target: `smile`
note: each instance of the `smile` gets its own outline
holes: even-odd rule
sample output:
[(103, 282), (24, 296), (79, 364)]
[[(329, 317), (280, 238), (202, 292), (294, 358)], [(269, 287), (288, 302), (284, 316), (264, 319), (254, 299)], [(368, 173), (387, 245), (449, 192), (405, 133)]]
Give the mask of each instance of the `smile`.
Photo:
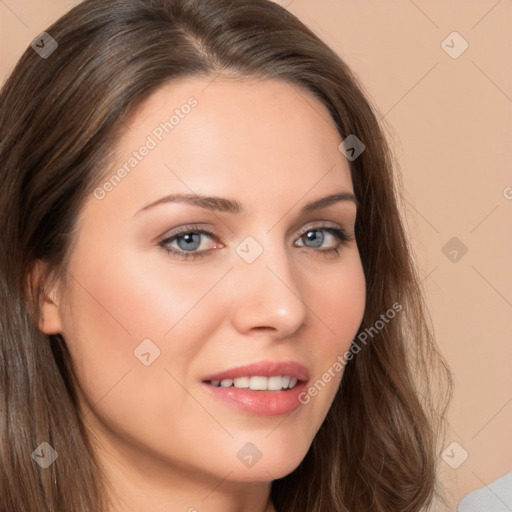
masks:
[(303, 405), (298, 398), (305, 389), (310, 377), (309, 370), (303, 365), (294, 361), (260, 361), (240, 366), (205, 376), (202, 380), (203, 389), (220, 404), (255, 415), (264, 416), (273, 416), (287, 414), (297, 409)]

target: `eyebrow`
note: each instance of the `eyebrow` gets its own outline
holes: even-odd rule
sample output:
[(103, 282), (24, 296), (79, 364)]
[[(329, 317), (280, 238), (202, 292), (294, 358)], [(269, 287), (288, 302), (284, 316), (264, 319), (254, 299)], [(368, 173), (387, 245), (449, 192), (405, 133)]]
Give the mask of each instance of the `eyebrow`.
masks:
[[(145, 206), (136, 212), (136, 215), (162, 204), (182, 202), (200, 207), (210, 211), (214, 211), (224, 213), (241, 214), (246, 212), (241, 203), (236, 200), (213, 196), (208, 196), (197, 194), (172, 194), (163, 197)], [(357, 208), (360, 204), (355, 195), (347, 191), (340, 191), (340, 192), (326, 196), (308, 203), (301, 209), (301, 213), (309, 213), (316, 210), (324, 208), (336, 203), (344, 201), (353, 202)]]

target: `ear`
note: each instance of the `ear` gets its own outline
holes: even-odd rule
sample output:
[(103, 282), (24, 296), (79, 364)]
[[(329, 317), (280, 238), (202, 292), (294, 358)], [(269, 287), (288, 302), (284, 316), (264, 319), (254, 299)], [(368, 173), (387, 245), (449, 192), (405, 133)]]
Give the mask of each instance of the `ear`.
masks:
[[(44, 290), (44, 298), (39, 317), (39, 329), (46, 335), (62, 333), (62, 324), (57, 291), (57, 284), (53, 284), (49, 288)], [(29, 279), (32, 289), (34, 289), (44, 275), (45, 266), (44, 262), (38, 260), (34, 265), (30, 273)]]

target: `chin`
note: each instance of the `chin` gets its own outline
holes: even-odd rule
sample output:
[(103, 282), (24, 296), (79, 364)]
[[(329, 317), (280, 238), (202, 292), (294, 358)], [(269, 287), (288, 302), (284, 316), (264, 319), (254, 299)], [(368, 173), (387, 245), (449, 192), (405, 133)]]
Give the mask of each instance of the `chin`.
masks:
[(235, 465), (230, 461), (224, 468), (222, 475), (224, 478), (227, 473), (232, 472), (229, 479), (233, 481), (244, 482), (268, 482), (285, 477), (294, 471), (305, 457), (307, 450), (303, 453), (298, 454), (296, 450), (290, 453), (281, 451), (277, 449), (268, 457), (263, 456), (256, 461), (244, 463), (237, 460)]

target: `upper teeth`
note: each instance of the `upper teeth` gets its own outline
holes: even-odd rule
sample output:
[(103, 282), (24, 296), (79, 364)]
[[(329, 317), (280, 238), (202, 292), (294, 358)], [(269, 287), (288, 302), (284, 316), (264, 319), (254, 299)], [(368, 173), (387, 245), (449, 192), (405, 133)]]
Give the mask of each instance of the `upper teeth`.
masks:
[(218, 387), (229, 387), (233, 386), (236, 388), (248, 388), (252, 390), (272, 390), (291, 389), (297, 384), (297, 377), (283, 376), (273, 376), (269, 377), (259, 376), (253, 376), (251, 377), (243, 377), (232, 379), (224, 379), (220, 381), (218, 380), (209, 381), (211, 385)]

